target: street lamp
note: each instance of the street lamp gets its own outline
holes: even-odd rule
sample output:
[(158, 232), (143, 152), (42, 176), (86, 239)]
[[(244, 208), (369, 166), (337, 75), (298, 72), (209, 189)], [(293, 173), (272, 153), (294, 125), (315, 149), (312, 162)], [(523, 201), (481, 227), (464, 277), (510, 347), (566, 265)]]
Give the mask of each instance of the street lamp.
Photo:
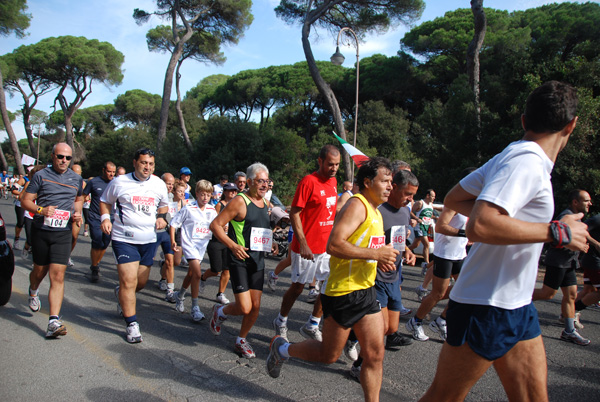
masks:
[[(355, 111), (354, 134), (353, 146), (356, 147), (357, 129), (358, 108), (359, 96), (359, 42), (356, 34), (351, 28), (347, 27), (343, 27), (339, 32), (337, 38), (336, 48), (336, 52), (330, 58), (331, 62), (335, 65), (342, 65), (346, 58), (340, 53), (339, 48), (340, 39), (343, 32), (347, 32), (354, 38), (356, 46), (356, 88)], [(354, 167), (355, 165), (353, 161), (352, 170), (352, 178), (354, 178)]]

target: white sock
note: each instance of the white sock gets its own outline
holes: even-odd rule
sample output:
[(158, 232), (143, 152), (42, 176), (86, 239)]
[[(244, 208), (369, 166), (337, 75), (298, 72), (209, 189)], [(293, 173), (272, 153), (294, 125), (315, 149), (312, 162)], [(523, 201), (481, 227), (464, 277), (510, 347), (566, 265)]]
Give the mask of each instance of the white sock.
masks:
[(227, 317), (224, 313), (223, 311), (225, 306), (222, 306), (218, 309), (217, 314), (218, 312), (218, 317), (223, 318), (221, 319), (226, 319)]
[(192, 308), (198, 306), (198, 298), (192, 298)]
[(236, 344), (241, 344), (243, 340), (245, 343), (246, 339), (247, 338), (242, 338), (238, 336), (236, 340)]
[(173, 291), (174, 289), (174, 283), (167, 283), (167, 288), (169, 291)]
[(280, 312), (277, 319), (279, 326), (286, 326), (287, 324), (287, 317), (282, 316)]
[(287, 342), (285, 343), (279, 347), (279, 352), (282, 357), (288, 359), (290, 358), (289, 351), (288, 352), (289, 347), (291, 344)]
[(312, 327), (318, 327), (319, 323), (320, 323), (321, 319), (320, 317), (314, 317), (312, 314), (309, 318), (309, 319), (307, 322), (307, 326)]

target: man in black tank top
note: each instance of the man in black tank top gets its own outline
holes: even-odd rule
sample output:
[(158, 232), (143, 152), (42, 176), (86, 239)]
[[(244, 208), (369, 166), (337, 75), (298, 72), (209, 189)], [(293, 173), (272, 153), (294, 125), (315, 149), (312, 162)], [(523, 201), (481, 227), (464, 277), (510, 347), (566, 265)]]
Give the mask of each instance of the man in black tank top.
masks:
[[(260, 163), (255, 163), (247, 168), (247, 177), (248, 191), (235, 197), (209, 226), (215, 237), (229, 248), (231, 282), (236, 301), (225, 306), (218, 304), (214, 305), (210, 325), (211, 331), (216, 335), (220, 335), (222, 322), (227, 319), (228, 315), (243, 315), (242, 323), (235, 347), (236, 352), (247, 358), (252, 358), (256, 356), (246, 339), (247, 335), (258, 317), (264, 281), (264, 252), (270, 250), (272, 243), (272, 235), (268, 213), (268, 202), (263, 198), (268, 189), (268, 179), (269, 173), (267, 167)], [(229, 222), (228, 234), (223, 230), (223, 226)]]

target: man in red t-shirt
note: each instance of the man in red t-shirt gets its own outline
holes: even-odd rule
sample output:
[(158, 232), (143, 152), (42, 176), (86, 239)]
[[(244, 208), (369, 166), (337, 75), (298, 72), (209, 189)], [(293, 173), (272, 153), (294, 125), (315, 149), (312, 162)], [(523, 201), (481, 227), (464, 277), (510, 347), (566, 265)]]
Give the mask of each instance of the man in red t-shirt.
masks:
[[(290, 217), (294, 233), (293, 240), (291, 244), (292, 284), (283, 297), (279, 315), (273, 322), (273, 326), (277, 334), (287, 339), (287, 317), (294, 303), (303, 290), (306, 283), (310, 283), (315, 279), (319, 282), (326, 280), (329, 274), (329, 256), (326, 252), (326, 246), (333, 224), (335, 216), (337, 199), (337, 182), (335, 176), (338, 170), (340, 162), (340, 152), (334, 145), (325, 145), (320, 151), (318, 159), (319, 169), (311, 174), (304, 177), (298, 185), (291, 208)], [(317, 298), (312, 314), (307, 323), (300, 328), (300, 332), (303, 336), (321, 341), (322, 337), (319, 329), (319, 325), (322, 314), (320, 298)]]

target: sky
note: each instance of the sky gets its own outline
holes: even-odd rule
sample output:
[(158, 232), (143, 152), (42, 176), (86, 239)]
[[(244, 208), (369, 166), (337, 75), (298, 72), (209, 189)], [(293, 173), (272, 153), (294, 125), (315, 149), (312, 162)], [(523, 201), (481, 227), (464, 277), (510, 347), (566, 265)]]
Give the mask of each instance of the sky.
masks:
[[(45, 38), (67, 35), (78, 36), (109, 42), (125, 56), (123, 81), (121, 85), (108, 88), (98, 83), (94, 85), (92, 94), (88, 97), (82, 107), (113, 103), (117, 96), (133, 89), (140, 89), (155, 94), (162, 94), (166, 68), (171, 54), (148, 52), (145, 35), (149, 29), (168, 22), (153, 17), (145, 24), (138, 26), (132, 16), (135, 7), (152, 12), (156, 3), (151, 0), (28, 0), (28, 13), (33, 16), (26, 38), (0, 37), (0, 54), (10, 53), (19, 46), (36, 43)], [(227, 60), (223, 66), (211, 66), (191, 60), (185, 61), (181, 69), (181, 90), (183, 94), (207, 76), (218, 74), (234, 75), (240, 71), (278, 65), (292, 64), (305, 60), (301, 42), (300, 26), (286, 24), (275, 15), (274, 8), (279, 4), (279, 0), (253, 0), (252, 12), (254, 21), (238, 44), (222, 48)], [(360, 59), (378, 53), (390, 56), (397, 54), (400, 40), (411, 27), (401, 26), (383, 35), (372, 35), (359, 45)], [(470, 8), (469, 0), (425, 0), (426, 7), (421, 18), (415, 25), (443, 16), (445, 12), (461, 8)], [(328, 60), (335, 51), (336, 39), (324, 31), (312, 30), (310, 38), (312, 50), (316, 60)], [(531, 8), (564, 1), (518, 0), (484, 0), (485, 7), (511, 11)], [(53, 110), (55, 92), (51, 92), (41, 98), (36, 108), (50, 114)], [(353, 69), (356, 51), (354, 46), (339, 48), (346, 57), (345, 66)], [(10, 98), (7, 93), (8, 109), (14, 112), (20, 108), (23, 101), (17, 96)], [(12, 124), (18, 138), (25, 138), (23, 125), (17, 120)], [(171, 100), (176, 97), (174, 85)], [(0, 141), (7, 137), (1, 132)]]

